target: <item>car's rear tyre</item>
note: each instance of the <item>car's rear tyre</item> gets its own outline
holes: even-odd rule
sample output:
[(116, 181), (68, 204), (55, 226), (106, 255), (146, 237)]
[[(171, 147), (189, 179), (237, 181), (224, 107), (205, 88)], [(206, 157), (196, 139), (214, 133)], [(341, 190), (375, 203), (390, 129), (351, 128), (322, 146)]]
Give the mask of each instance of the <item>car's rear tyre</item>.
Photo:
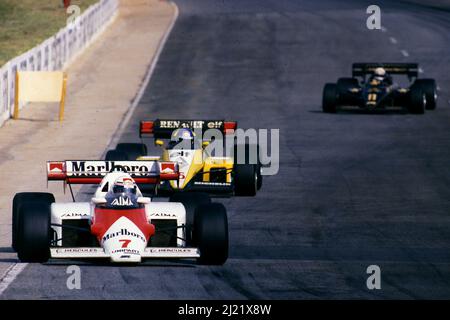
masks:
[(117, 151), (122, 152), (126, 154), (129, 160), (136, 160), (138, 157), (147, 155), (147, 148), (145, 144), (139, 143), (121, 143), (117, 144), (116, 149)]
[(408, 107), (408, 111), (413, 114), (423, 114), (425, 110), (426, 100), (425, 94), (422, 89), (421, 86), (412, 86), (410, 92), (410, 99)]
[(414, 83), (413, 87), (414, 86), (420, 86), (425, 95), (426, 101), (426, 103), (425, 108), (428, 110), (432, 110), (436, 109), (437, 103), (437, 88), (436, 81), (433, 79), (417, 79)]
[(328, 113), (336, 113), (337, 109), (338, 99), (338, 93), (337, 84), (327, 83), (324, 87), (323, 93), (322, 108), (323, 112)]
[(42, 202), (27, 202), (22, 204), (19, 209), (20, 219), (19, 224), (17, 253), (19, 258), (22, 262), (44, 262), (48, 260), (50, 256), (50, 251), (51, 229), (50, 223), (51, 219), (51, 210), (49, 204)]
[(18, 234), (19, 230), (20, 214), (19, 214), (21, 206), (25, 203), (40, 202), (45, 203), (49, 205), (54, 202), (55, 202), (55, 198), (53, 194), (49, 193), (39, 192), (21, 192), (23, 193), (18, 193), (14, 196), (13, 200), (12, 209), (12, 248), (17, 252), (18, 242)]
[(185, 208), (186, 212), (186, 227), (185, 231), (186, 237), (186, 242), (190, 245), (195, 246), (196, 244), (192, 236), (192, 231), (193, 229), (195, 212), (196, 208), (202, 205), (210, 204), (211, 200), (210, 196), (206, 193), (198, 192), (179, 192), (172, 195), (169, 200), (171, 202), (178, 202), (182, 203)]
[(108, 150), (105, 156), (105, 161), (128, 161), (129, 159), (126, 153), (125, 153), (121, 151), (113, 150)]
[(221, 203), (210, 203), (198, 207), (195, 212), (194, 231), (193, 229), (194, 238), (198, 244), (198, 247), (200, 251), (200, 258), (198, 258), (198, 263), (210, 265), (221, 265), (225, 263), (228, 257), (228, 225), (226, 209)]

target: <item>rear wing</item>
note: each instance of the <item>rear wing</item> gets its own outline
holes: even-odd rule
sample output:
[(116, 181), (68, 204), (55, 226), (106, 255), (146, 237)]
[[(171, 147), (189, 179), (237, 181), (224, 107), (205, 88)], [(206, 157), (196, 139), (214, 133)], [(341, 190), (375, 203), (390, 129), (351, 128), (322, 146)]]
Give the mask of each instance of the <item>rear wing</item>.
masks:
[(137, 184), (155, 184), (165, 180), (178, 180), (179, 176), (178, 163), (167, 161), (101, 161), (79, 160), (68, 160), (64, 161), (47, 161), (47, 181), (63, 181), (68, 184), (99, 184), (103, 178), (110, 172), (122, 171), (128, 173), (134, 179)]
[(388, 74), (406, 75), (410, 78), (414, 77), (418, 77), (418, 63), (354, 63), (352, 66), (352, 76), (355, 77), (361, 76), (363, 77), (369, 74), (373, 74), (374, 70), (379, 67), (384, 68)]
[(195, 130), (200, 130), (203, 132), (209, 129), (216, 129), (220, 130), (223, 134), (232, 134), (237, 128), (237, 121), (213, 120), (179, 120), (157, 119), (153, 121), (141, 121), (140, 124), (139, 135), (141, 137), (145, 135), (153, 135), (155, 139), (169, 139), (174, 131), (181, 128), (187, 128)]

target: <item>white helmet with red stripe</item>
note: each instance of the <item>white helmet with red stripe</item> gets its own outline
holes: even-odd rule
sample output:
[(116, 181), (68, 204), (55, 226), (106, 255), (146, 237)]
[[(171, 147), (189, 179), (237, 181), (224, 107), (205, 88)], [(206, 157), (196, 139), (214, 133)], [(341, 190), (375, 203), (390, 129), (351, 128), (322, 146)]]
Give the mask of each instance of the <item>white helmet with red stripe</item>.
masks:
[(137, 186), (135, 182), (131, 177), (127, 175), (125, 175), (118, 177), (114, 182), (112, 188), (113, 193), (118, 194), (116, 193), (136, 194), (137, 192)]

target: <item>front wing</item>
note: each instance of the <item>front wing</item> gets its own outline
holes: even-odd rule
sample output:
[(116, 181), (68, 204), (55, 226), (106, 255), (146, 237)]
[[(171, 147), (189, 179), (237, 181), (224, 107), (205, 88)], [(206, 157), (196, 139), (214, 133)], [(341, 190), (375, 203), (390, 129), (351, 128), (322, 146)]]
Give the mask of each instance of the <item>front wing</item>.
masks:
[[(89, 258), (108, 258), (111, 256), (105, 253), (103, 249), (99, 247), (63, 247), (54, 247), (50, 248), (50, 252), (51, 258), (58, 258), (65, 259), (71, 258), (75, 259), (80, 258), (80, 259)], [(147, 247), (141, 255), (141, 258), (179, 258), (177, 259), (186, 258), (200, 258), (200, 253), (198, 248), (187, 248), (165, 247)]]

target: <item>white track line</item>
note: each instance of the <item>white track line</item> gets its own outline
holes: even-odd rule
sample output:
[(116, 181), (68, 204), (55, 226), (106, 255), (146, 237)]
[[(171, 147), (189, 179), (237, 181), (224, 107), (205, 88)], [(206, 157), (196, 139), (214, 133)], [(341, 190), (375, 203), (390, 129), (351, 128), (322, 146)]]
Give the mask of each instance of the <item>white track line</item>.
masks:
[[(123, 131), (130, 119), (134, 111), (143, 95), (146, 88), (154, 71), (155, 67), (164, 46), (174, 26), (179, 14), (178, 8), (172, 1), (170, 4), (174, 7), (175, 13), (170, 24), (163, 37), (159, 42), (157, 51), (155, 55), (152, 60), (151, 64), (148, 70), (144, 81), (142, 84), (125, 117), (122, 121), (120, 127), (116, 131), (108, 144), (108, 148), (103, 152), (106, 153), (110, 146), (117, 143)], [(0, 296), (25, 268), (29, 263), (15, 263), (9, 267), (5, 273), (0, 280)], [(102, 157), (104, 157), (104, 153)]]
[(171, 2), (170, 4), (175, 8), (175, 14), (165, 34), (159, 43), (157, 51), (155, 55), (152, 60), (151, 64), (148, 70), (145, 78), (137, 94), (129, 108), (124, 118), (121, 122), (118, 128), (111, 138), (101, 158), (103, 159), (107, 151), (115, 146), (118, 142), (125, 128), (128, 124), (145, 91), (153, 73), (160, 56), (163, 48), (174, 26), (179, 14), (179, 10), (175, 3)]
[(408, 51), (404, 50), (401, 50), (402, 55), (405, 57), (409, 57), (409, 55)]
[(387, 32), (388, 31), (387, 28), (383, 27), (381, 27), (381, 31), (383, 32)]
[(392, 44), (396, 44), (399, 42), (395, 39), (397, 38), (391, 37), (389, 38)]
[(9, 267), (3, 276), (3, 277), (0, 281), (0, 297), (3, 293), (16, 278), (24, 269), (28, 264), (29, 263), (15, 263)]

